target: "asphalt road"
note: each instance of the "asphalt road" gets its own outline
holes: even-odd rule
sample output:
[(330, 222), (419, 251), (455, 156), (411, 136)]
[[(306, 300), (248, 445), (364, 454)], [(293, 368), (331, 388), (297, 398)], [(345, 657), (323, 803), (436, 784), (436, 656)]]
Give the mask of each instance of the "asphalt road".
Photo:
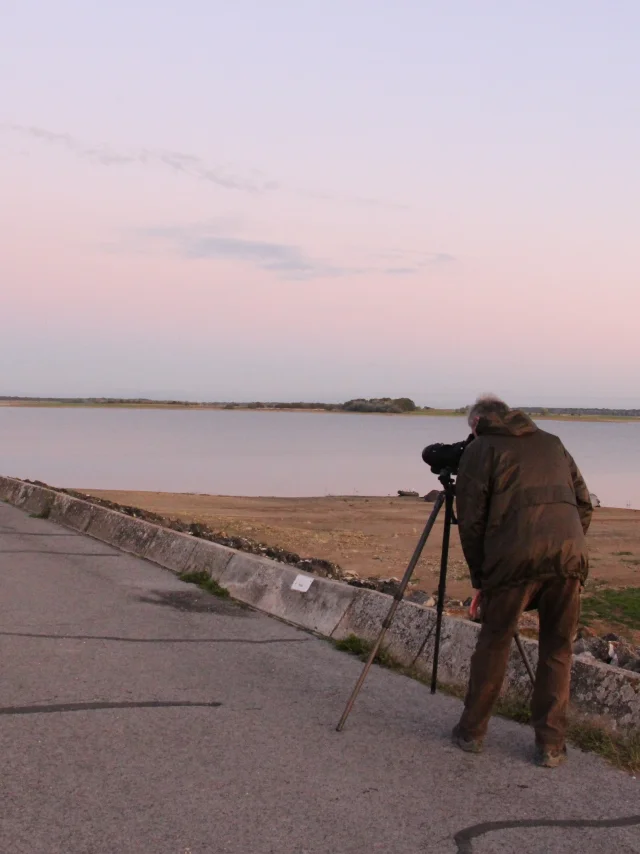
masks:
[(532, 733), (526, 727), (495, 719), (485, 755), (468, 757), (449, 744), (449, 733), (460, 711), (460, 702), (445, 696), (432, 697), (426, 687), (392, 672), (374, 668), (343, 733), (334, 730), (361, 664), (306, 633), (184, 585), (167, 571), (0, 503), (0, 851), (7, 854), (399, 854), (550, 854), (640, 853), (640, 781), (611, 768), (596, 757), (572, 750), (569, 764), (557, 770), (538, 769), (531, 763)]

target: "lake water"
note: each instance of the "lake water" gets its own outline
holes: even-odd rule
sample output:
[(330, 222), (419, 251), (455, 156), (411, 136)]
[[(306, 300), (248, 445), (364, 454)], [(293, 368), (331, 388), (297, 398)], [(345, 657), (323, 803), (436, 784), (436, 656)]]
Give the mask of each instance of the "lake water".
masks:
[[(422, 447), (436, 441), (451, 442), (464, 439), (468, 433), (464, 418), (378, 416), (374, 415), (200, 410), (166, 410), (39, 408), (0, 407), (0, 474), (44, 481), (53, 485), (80, 488), (163, 491), (255, 496), (385, 495), (404, 489), (425, 492), (439, 485), (421, 459)], [(580, 466), (590, 489), (608, 506), (640, 508), (640, 422), (545, 422), (540, 426), (560, 436)]]

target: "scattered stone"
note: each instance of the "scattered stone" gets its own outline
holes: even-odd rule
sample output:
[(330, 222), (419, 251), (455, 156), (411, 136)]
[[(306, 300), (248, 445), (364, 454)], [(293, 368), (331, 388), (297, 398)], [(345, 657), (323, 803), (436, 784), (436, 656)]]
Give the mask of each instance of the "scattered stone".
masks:
[(36, 481), (24, 481), (112, 510), (176, 531), (184, 533), (240, 551), (267, 557), (282, 563), (291, 565), (319, 576), (339, 580), (343, 578), (343, 570), (336, 564), (328, 560), (316, 558), (302, 558), (297, 554), (276, 546), (270, 546), (241, 536), (229, 535), (223, 531), (215, 531), (205, 524), (197, 522), (187, 522), (131, 506), (121, 504), (74, 490), (58, 488)]
[(419, 497), (419, 493), (416, 491), (414, 491), (398, 490), (398, 496), (401, 497)]
[[(575, 657), (586, 660), (597, 660), (618, 667), (635, 672), (640, 672), (640, 648), (635, 648), (628, 643), (619, 639), (617, 635), (610, 633), (603, 638), (597, 637), (590, 629), (588, 634), (584, 634), (574, 644), (573, 649)], [(609, 638), (616, 638), (615, 641)]]
[(435, 607), (435, 599), (427, 593), (423, 591), (414, 591), (406, 597), (408, 602), (409, 601), (425, 607)]
[(376, 584), (372, 581), (368, 579), (353, 578), (353, 579), (347, 581), (348, 584), (355, 587), (373, 590), (376, 590), (377, 588)]
[(609, 633), (603, 636), (603, 640), (611, 642), (620, 642), (621, 638), (616, 634), (612, 633)]
[[(616, 642), (609, 642), (611, 657), (610, 663), (626, 669), (634, 670), (640, 663), (640, 648), (635, 648), (625, 641)], [(611, 649), (613, 646), (613, 652)]]
[[(395, 596), (399, 591), (399, 582), (395, 579), (380, 579), (378, 582), (379, 586), (376, 587), (380, 592), (390, 594), (388, 595)], [(374, 581), (376, 579), (370, 579)]]
[(580, 638), (574, 645), (573, 650), (575, 655), (580, 655), (588, 653), (598, 660), (608, 663), (610, 659), (609, 643), (601, 638), (595, 637), (591, 638)]

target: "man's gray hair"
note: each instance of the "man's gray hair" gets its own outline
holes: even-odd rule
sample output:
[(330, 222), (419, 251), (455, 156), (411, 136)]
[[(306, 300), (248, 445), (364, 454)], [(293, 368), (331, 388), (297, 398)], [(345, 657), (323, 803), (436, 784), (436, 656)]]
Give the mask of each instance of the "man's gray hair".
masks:
[(509, 406), (502, 400), (496, 396), (491, 394), (480, 395), (474, 405), (470, 407), (468, 414), (468, 423), (471, 428), (475, 419), (495, 415), (503, 417), (510, 411)]

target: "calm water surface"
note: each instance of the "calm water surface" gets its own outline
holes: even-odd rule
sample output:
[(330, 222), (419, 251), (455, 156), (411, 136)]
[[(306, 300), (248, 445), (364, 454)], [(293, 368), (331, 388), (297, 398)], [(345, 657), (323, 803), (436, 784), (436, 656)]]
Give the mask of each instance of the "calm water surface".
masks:
[[(380, 495), (395, 494), (398, 489), (413, 489), (424, 492), (437, 486), (437, 481), (420, 459), (423, 446), (436, 441), (452, 442), (465, 438), (468, 432), (463, 418), (226, 411), (198, 411), (13, 408), (0, 406), (0, 474), (40, 480), (59, 486), (82, 488), (163, 491), (256, 496)], [(608, 506), (640, 508), (640, 422), (614, 423), (546, 422), (540, 426), (560, 436), (580, 466), (591, 490)]]

